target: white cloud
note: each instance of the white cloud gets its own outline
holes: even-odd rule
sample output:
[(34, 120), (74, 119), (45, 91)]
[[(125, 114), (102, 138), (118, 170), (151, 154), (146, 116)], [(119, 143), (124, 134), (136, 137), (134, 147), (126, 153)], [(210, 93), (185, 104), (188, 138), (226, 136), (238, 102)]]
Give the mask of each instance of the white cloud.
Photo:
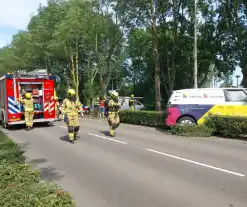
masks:
[(37, 11), (39, 4), (43, 4), (43, 5), (47, 3), (47, 0), (0, 0), (0, 27), (10, 27), (14, 28), (18, 30), (23, 29), (25, 29), (30, 19), (30, 17), (31, 13), (35, 13)]

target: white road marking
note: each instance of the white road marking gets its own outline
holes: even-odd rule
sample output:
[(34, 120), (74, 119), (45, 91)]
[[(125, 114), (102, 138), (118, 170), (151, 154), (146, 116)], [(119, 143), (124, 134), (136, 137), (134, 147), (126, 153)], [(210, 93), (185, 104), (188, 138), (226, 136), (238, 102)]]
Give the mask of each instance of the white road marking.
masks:
[(121, 141), (109, 138), (102, 136), (90, 133), (87, 133), (92, 136), (93, 136), (104, 139), (116, 142), (123, 144), (128, 144), (128, 143)]
[(223, 172), (230, 174), (231, 174), (238, 176), (243, 177), (246, 175), (235, 172), (224, 169), (210, 165), (209, 165), (202, 163), (187, 159), (180, 157), (165, 153), (150, 149), (145, 149), (148, 151), (163, 155), (169, 157), (183, 161), (191, 163), (205, 167), (209, 168)]
[[(149, 151), (158, 154), (162, 155), (179, 160), (186, 162), (195, 164), (200, 166), (205, 167), (219, 171), (230, 174), (242, 177), (246, 177), (244, 176), (246, 175), (232, 171), (217, 167), (203, 163), (202, 163), (195, 161), (184, 158), (177, 156), (165, 153), (151, 149), (148, 149), (147, 147), (146, 151)], [(103, 139), (119, 143), (127, 145), (128, 143), (118, 140), (110, 138), (95, 134), (91, 133), (88, 133), (89, 135), (97, 137)], [(61, 126), (59, 127), (67, 129), (67, 127), (65, 126)]]

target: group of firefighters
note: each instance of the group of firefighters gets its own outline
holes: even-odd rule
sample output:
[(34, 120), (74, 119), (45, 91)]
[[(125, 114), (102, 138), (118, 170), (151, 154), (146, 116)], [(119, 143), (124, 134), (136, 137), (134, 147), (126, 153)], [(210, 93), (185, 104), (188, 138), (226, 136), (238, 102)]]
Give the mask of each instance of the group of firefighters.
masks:
[[(68, 127), (68, 133), (70, 142), (73, 143), (78, 137), (77, 135), (80, 128), (79, 120), (78, 111), (82, 105), (78, 99), (77, 101), (76, 94), (76, 93), (74, 89), (69, 89), (67, 93), (67, 98), (64, 99), (62, 104), (61, 111), (62, 113), (65, 117), (64, 121), (65, 121)], [(109, 102), (107, 104), (107, 109), (108, 123), (110, 127), (110, 136), (114, 136), (116, 135), (115, 131), (118, 126), (119, 126), (120, 122), (119, 113), (119, 109), (121, 108), (121, 104), (118, 101), (118, 93), (114, 91), (114, 92), (111, 93)], [(24, 98), (21, 97), (19, 101), (24, 105), (24, 115), (25, 119), (26, 127), (27, 130), (31, 130), (33, 128), (33, 124), (34, 110), (33, 101), (31, 93), (26, 93)], [(135, 109), (135, 102), (134, 95), (131, 95), (129, 102), (130, 111)], [(55, 97), (55, 102), (56, 100), (58, 104), (58, 99), (59, 98)], [(57, 103), (56, 105), (56, 112), (58, 109), (59, 111)], [(98, 104), (102, 108), (103, 105)]]

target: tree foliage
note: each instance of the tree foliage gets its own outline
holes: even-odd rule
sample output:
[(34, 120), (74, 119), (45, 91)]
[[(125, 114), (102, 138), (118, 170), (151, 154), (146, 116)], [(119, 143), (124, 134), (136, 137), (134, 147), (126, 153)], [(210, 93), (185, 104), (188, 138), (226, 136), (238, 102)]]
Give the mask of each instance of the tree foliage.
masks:
[[(165, 105), (166, 100), (174, 89), (189, 88), (193, 87), (193, 66), (194, 18), (194, 1), (170, 0), (93, 0), (88, 1), (74, 0), (49, 0), (47, 6), (40, 6), (37, 15), (31, 17), (26, 31), (21, 31), (14, 36), (10, 45), (0, 49), (0, 71), (3, 73), (15, 70), (19, 68), (29, 70), (36, 68), (46, 68), (58, 77), (57, 88), (59, 95), (63, 96), (69, 87), (74, 87), (85, 105), (89, 103), (96, 97), (106, 95), (112, 84), (119, 89), (121, 95), (129, 96), (131, 92), (138, 96), (143, 96), (147, 105), (158, 110)], [(220, 1), (206, 0), (199, 0), (197, 13), (198, 23), (198, 83), (199, 87), (209, 86), (212, 77), (221, 78), (230, 77), (237, 64), (243, 69), (246, 85), (247, 81), (246, 36), (247, 32), (246, 27), (246, 1), (235, 1), (224, 0)]]

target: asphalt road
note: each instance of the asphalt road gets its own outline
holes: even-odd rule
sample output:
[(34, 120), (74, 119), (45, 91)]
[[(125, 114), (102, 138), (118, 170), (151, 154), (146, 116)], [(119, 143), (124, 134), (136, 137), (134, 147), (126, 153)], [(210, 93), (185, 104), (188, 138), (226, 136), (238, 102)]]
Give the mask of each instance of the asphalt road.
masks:
[(10, 137), (25, 148), (29, 163), (34, 164), (40, 169), (42, 179), (56, 182), (73, 195), (79, 207), (207, 207), (247, 207), (247, 147), (246, 142), (237, 140), (215, 139), (184, 138), (167, 135), (152, 128), (122, 124), (117, 131), (117, 136), (113, 138), (108, 137), (108, 126), (106, 121), (83, 119), (81, 123), (80, 139), (73, 145), (67, 142), (67, 130), (63, 122), (56, 122), (55, 126), (46, 127), (40, 126), (28, 132), (19, 127), (11, 130), (4, 130)]

